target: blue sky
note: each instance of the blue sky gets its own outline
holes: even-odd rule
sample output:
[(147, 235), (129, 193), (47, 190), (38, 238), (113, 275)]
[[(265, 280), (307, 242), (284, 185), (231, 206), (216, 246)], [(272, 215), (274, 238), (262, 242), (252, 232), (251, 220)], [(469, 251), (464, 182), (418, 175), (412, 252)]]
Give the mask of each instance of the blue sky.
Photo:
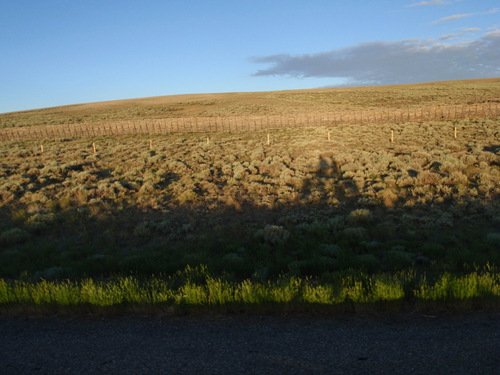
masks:
[(400, 1), (266, 0), (184, 0), (180, 1), (128, 0), (0, 0), (0, 113), (21, 110), (78, 103), (175, 94), (256, 91), (401, 83), (500, 76), (500, 2), (487, 0), (404, 0)]

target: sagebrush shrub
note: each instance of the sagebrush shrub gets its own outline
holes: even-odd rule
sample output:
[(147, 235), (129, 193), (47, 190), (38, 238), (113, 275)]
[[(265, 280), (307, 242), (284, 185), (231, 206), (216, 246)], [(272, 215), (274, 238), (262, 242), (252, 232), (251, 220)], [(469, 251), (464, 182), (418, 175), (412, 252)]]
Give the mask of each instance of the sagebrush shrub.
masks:
[(363, 224), (368, 224), (373, 221), (373, 216), (370, 210), (366, 209), (357, 209), (353, 211), (347, 216), (347, 222), (352, 225)]
[(14, 228), (9, 230), (5, 231), (0, 234), (0, 244), (6, 245), (10, 245), (23, 242), (27, 240), (30, 236), (28, 232), (19, 228)]
[(266, 242), (272, 245), (277, 245), (286, 242), (290, 236), (290, 232), (281, 226), (273, 225), (266, 225), (264, 228), (257, 231), (254, 236), (255, 238), (262, 239)]

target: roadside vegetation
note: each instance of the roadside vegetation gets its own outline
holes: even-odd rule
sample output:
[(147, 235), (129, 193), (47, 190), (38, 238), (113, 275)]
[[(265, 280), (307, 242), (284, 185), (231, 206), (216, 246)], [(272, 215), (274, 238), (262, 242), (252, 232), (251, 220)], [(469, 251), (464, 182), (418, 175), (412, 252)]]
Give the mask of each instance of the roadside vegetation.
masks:
[(162, 308), (178, 311), (203, 308), (220, 311), (259, 311), (264, 308), (296, 311), (334, 309), (352, 311), (367, 304), (384, 308), (426, 308), (435, 304), (457, 304), (471, 308), (499, 306), (500, 281), (497, 267), (500, 263), (500, 119), (475, 119), (450, 122), (346, 125), (300, 129), (206, 134), (194, 133), (9, 142), (0, 143), (0, 311), (41, 306), (51, 311), (66, 309)]
[(236, 313), (284, 313), (297, 312), (320, 313), (345, 313), (394, 312), (411, 309), (418, 312), (429, 312), (437, 307), (457, 310), (494, 309), (498, 306), (500, 290), (498, 273), (489, 267), (464, 275), (443, 274), (432, 280), (414, 271), (402, 271), (396, 274), (380, 274), (372, 275), (352, 271), (339, 273), (335, 279), (327, 283), (319, 283), (312, 279), (289, 276), (267, 281), (247, 279), (239, 282), (227, 277), (212, 277), (204, 266), (188, 267), (167, 278), (154, 276), (145, 279), (129, 276), (123, 276), (102, 281), (92, 279), (32, 282), (20, 281), (8, 282), (0, 279), (0, 303), (7, 314), (22, 311), (33, 313), (69, 313), (82, 312), (106, 315), (127, 312), (154, 314), (179, 314), (199, 312)]

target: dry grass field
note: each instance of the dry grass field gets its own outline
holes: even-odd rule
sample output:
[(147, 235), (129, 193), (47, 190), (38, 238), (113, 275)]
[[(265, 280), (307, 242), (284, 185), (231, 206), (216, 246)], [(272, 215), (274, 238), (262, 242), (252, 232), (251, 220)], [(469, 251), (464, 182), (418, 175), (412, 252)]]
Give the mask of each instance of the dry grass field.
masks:
[(261, 116), (284, 115), (313, 114), (328, 112), (344, 112), (366, 110), (403, 110), (433, 106), (496, 103), (500, 103), (500, 78), (477, 80), (449, 81), (407, 85), (363, 87), (245, 93), (200, 94), (168, 96), (72, 105), (28, 111), (0, 114), (0, 128), (47, 125), (170, 118), (205, 117)]
[[(487, 269), (492, 290), (500, 291), (497, 267), (500, 262), (500, 118), (395, 123), (327, 124), (302, 128), (232, 132), (190, 133), (88, 137), (0, 142), (0, 278), (31, 281), (90, 278), (106, 279), (114, 275), (175, 275), (188, 267), (201, 267), (212, 275), (236, 282), (270, 280), (285, 276), (327, 285), (361, 275), (413, 275), (411, 280), (427, 280), (430, 289), (444, 274), (461, 275)], [(165, 97), (72, 106), (0, 115), (3, 126), (22, 126), (85, 121), (170, 116), (214, 116), (316, 112), (337, 109), (397, 108), (402, 107), (495, 102), (500, 99), (500, 79), (474, 81), (446, 82), (404, 86)]]

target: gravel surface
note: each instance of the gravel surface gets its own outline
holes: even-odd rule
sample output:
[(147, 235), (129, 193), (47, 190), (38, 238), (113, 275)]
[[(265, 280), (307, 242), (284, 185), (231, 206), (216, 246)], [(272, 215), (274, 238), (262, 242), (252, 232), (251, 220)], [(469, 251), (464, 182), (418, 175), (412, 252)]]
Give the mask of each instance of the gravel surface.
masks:
[(374, 317), (258, 317), (238, 316), (143, 318), (139, 317), (87, 318), (50, 317), (40, 318), (0, 317), (0, 374), (241, 374), (500, 374), (500, 313), (476, 313), (472, 314), (427, 316), (411, 314)]

